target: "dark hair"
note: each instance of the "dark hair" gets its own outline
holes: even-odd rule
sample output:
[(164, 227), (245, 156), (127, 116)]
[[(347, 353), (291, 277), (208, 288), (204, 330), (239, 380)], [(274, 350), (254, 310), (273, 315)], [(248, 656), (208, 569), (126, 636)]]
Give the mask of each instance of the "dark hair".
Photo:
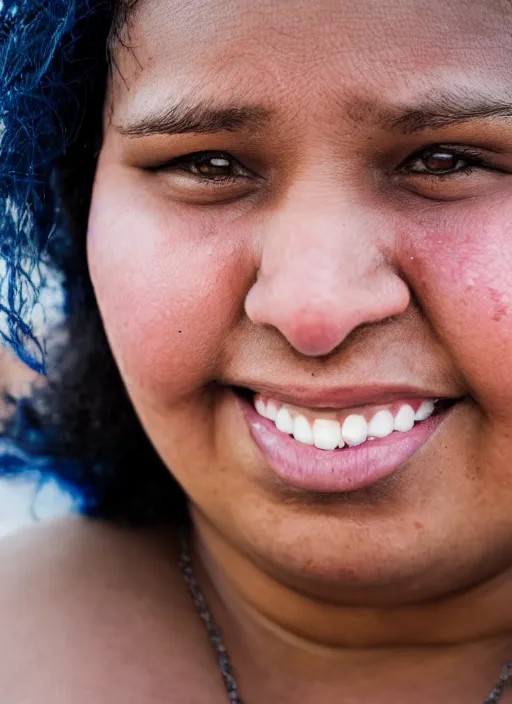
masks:
[[(46, 472), (80, 492), (84, 514), (129, 523), (181, 522), (187, 513), (184, 494), (150, 444), (131, 405), (111, 353), (96, 304), (86, 262), (86, 229), (96, 163), (101, 141), (103, 107), (108, 71), (116, 70), (109, 58), (112, 44), (120, 39), (135, 0), (17, 0), (7, 0), (0, 17), (0, 54), (10, 73), (0, 71), (0, 87), (12, 102), (0, 101), (0, 140), (1, 165), (9, 159), (15, 166), (5, 176), (0, 165), (0, 240), (3, 255), (8, 264), (8, 340), (34, 368), (45, 371), (47, 383), (17, 404), (4, 432)], [(63, 342), (49, 345), (46, 353), (24, 321), (28, 298), (18, 296), (27, 275), (22, 261), (40, 262), (42, 257), (63, 276), (66, 305), (64, 329), (54, 333)], [(29, 223), (20, 233), (19, 212), (28, 213)], [(17, 216), (3, 217), (9, 203), (17, 204)], [(6, 459), (2, 468), (5, 474), (15, 466)], [(38, 295), (33, 287), (32, 300)]]

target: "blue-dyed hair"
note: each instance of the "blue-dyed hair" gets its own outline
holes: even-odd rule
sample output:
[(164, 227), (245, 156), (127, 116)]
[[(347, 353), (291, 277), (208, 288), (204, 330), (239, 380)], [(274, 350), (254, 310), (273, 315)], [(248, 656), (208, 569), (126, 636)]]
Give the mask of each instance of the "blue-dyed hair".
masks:
[[(131, 406), (106, 341), (86, 265), (85, 234), (96, 162), (101, 142), (103, 103), (110, 64), (109, 46), (124, 25), (126, 13), (135, 0), (0, 0), (0, 262), (0, 303), (1, 335), (25, 363), (45, 375), (48, 383), (17, 403), (3, 433), (15, 442), (17, 450), (0, 458), (3, 474), (21, 471), (20, 451), (41, 474), (54, 477), (81, 494), (83, 511), (90, 515), (131, 522), (182, 520), (185, 504), (182, 493), (150, 445)], [(65, 295), (64, 343), (49, 352), (45, 341), (37, 338), (30, 320), (44, 277), (43, 264), (61, 273)]]
[(100, 14), (100, 2), (95, 9), (92, 0), (1, 0), (0, 7), (0, 240), (3, 263), (1, 313), (3, 317), (2, 336), (22, 360), (38, 372), (45, 371), (45, 343), (34, 335), (30, 324), (31, 310), (37, 302), (42, 261), (49, 258), (49, 242), (57, 233), (62, 215), (55, 182), (58, 164), (73, 142), (84, 115), (83, 111), (88, 75), (101, 70), (99, 63), (86, 54), (79, 55), (79, 33), (86, 31), (87, 18), (92, 24), (94, 13)]

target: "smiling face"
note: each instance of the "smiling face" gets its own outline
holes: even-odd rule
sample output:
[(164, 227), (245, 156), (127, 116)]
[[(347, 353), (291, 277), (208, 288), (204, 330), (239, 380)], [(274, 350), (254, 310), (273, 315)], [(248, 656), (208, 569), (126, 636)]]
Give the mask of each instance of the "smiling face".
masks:
[[(442, 594), (506, 568), (512, 556), (512, 8), (505, 0), (333, 0), (252, 3), (249, 0), (197, 0), (184, 6), (167, 0), (140, 0), (130, 21), (129, 50), (117, 46), (88, 234), (90, 271), (106, 330), (129, 394), (152, 442), (205, 521), (282, 581), (314, 593), (373, 603)], [(402, 411), (401, 432), (351, 447), (369, 434), (364, 422), (394, 418), (405, 405), (416, 411), (434, 398), (449, 399), (445, 409), (411, 429), (410, 410)], [(344, 449), (330, 447), (351, 415)], [(290, 437), (297, 417), (304, 417), (297, 441)], [(278, 431), (271, 420), (283, 406)], [(261, 418), (251, 408), (258, 393)]]

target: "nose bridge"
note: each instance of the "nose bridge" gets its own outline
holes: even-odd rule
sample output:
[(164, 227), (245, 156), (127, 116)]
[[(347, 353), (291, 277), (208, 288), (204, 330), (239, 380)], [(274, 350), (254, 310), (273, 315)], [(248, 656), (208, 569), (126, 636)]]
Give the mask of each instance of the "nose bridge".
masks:
[(362, 283), (364, 276), (376, 269), (383, 259), (383, 253), (374, 217), (364, 213), (354, 203), (344, 202), (329, 203), (325, 199), (313, 203), (302, 200), (296, 207), (277, 215), (270, 224), (262, 246), (261, 275), (273, 279), (275, 286), (297, 288), (297, 294), (309, 292), (321, 297), (327, 297), (347, 279)]
[(388, 231), (374, 211), (361, 207), (356, 201), (339, 195), (333, 198), (289, 200), (285, 207), (270, 215), (262, 238), (259, 276), (246, 301), (246, 312), (254, 323), (270, 325), (278, 329), (297, 350), (308, 355), (325, 355), (332, 351), (358, 326), (381, 320), (406, 310), (409, 304), (409, 292), (388, 261), (385, 250), (391, 251), (393, 233)]

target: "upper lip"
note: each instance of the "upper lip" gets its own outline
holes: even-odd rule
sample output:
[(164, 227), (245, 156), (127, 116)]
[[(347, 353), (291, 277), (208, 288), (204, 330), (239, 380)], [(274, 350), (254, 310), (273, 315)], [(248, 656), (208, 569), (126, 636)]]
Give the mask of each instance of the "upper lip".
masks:
[(366, 405), (381, 405), (409, 399), (456, 399), (457, 396), (432, 388), (417, 387), (412, 385), (398, 385), (372, 384), (357, 386), (334, 387), (282, 386), (261, 382), (253, 385), (249, 384), (242, 386), (250, 391), (283, 403), (306, 408), (325, 409), (343, 409)]

